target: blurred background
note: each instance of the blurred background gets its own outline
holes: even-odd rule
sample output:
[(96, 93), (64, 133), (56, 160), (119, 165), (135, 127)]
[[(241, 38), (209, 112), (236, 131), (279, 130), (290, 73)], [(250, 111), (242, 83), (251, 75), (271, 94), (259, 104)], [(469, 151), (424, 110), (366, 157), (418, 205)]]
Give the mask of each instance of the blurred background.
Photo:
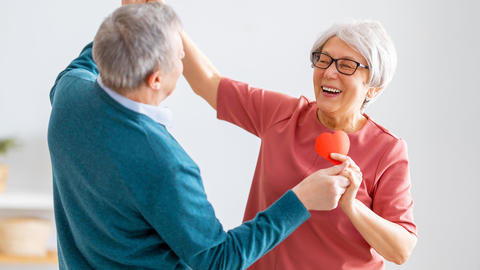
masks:
[[(408, 142), (415, 206), (415, 218), (419, 231), (419, 242), (407, 263), (401, 266), (387, 264), (387, 269), (480, 269), (479, 253), (480, 231), (478, 157), (480, 146), (478, 138), (480, 53), (479, 18), (480, 3), (464, 0), (385, 1), (381, 0), (295, 1), (169, 0), (169, 4), (176, 10), (183, 22), (185, 30), (225, 76), (263, 88), (289, 94), (296, 97), (303, 95), (313, 99), (312, 72), (308, 57), (311, 46), (319, 34), (333, 23), (354, 19), (373, 19), (381, 22), (395, 43), (399, 59), (396, 75), (384, 93), (367, 111), (368, 116)], [(51, 170), (46, 137), (50, 109), (49, 91), (58, 73), (92, 40), (101, 21), (120, 4), (120, 0), (93, 1), (28, 0), (4, 2), (0, 14), (0, 139), (14, 137), (18, 146), (0, 156), (0, 164), (8, 164), (9, 172), (5, 192), (0, 194), (0, 217), (31, 217), (53, 220)], [(182, 77), (173, 95), (164, 102), (174, 111), (174, 127), (171, 131), (200, 167), (208, 197), (226, 230), (241, 223), (260, 145), (259, 139), (239, 128), (216, 119), (215, 111), (193, 92)], [(0, 254), (0, 269), (58, 269), (53, 258), (20, 259)], [(55, 235), (52, 229), (48, 242), (49, 249), (55, 250)]]

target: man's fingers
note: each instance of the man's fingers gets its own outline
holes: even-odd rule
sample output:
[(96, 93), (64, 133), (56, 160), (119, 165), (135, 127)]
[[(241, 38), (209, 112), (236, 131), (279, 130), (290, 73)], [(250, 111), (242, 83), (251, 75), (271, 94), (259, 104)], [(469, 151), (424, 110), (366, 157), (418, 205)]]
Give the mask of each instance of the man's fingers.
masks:
[(337, 185), (342, 188), (347, 188), (350, 184), (350, 180), (345, 176), (338, 176), (336, 177)]
[(341, 187), (337, 186), (336, 190), (336, 194), (341, 195), (345, 193), (346, 189), (346, 187)]
[(320, 170), (323, 174), (330, 175), (337, 175), (343, 171), (347, 165), (346, 163), (342, 163), (342, 164), (337, 165), (324, 169)]

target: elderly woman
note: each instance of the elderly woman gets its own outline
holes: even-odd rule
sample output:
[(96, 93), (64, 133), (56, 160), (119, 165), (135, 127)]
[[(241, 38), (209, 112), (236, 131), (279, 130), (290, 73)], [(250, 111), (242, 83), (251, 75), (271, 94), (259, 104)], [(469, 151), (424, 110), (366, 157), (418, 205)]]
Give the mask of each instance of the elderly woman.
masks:
[(231, 122), (261, 138), (261, 148), (244, 218), (250, 221), (256, 213), (265, 209), (284, 193), (313, 171), (331, 166), (327, 160), (317, 155), (314, 145), (318, 134), (342, 130), (348, 134), (351, 145), (348, 155), (332, 154), (332, 158), (349, 164), (342, 173), (350, 180), (350, 185), (339, 201), (339, 207), (330, 211), (311, 211), (312, 217), (288, 238), (250, 268), (256, 270), (293, 269), (381, 269), (385, 266), (382, 257), (397, 264), (405, 263), (416, 243), (416, 226), (413, 219), (407, 151), (405, 142), (374, 121), (363, 110), (378, 96), (391, 80), (396, 66), (396, 54), (392, 41), (378, 22), (361, 21), (331, 26), (314, 44), (310, 56), (313, 69), (313, 85), (316, 101), (311, 101), (304, 97), (296, 98), (279, 93), (252, 87), (247, 84), (222, 77), (186, 34), (182, 34), (186, 56), (184, 60), (184, 75), (194, 91), (216, 109), (218, 118)]

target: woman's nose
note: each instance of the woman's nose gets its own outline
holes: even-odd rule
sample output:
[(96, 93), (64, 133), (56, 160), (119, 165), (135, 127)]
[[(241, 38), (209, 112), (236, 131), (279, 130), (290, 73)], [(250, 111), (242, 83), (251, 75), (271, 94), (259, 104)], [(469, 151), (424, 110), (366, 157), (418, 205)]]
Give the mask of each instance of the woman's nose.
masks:
[(330, 66), (326, 69), (324, 71), (324, 77), (330, 78), (334, 78), (338, 77), (339, 72), (338, 71), (336, 68), (335, 63), (336, 62), (332, 62)]

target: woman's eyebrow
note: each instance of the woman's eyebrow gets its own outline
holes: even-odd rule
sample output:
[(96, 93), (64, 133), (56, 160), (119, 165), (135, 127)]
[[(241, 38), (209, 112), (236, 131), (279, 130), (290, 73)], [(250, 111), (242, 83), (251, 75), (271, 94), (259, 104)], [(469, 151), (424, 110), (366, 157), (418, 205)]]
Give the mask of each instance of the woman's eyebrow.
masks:
[[(354, 58), (355, 57), (347, 56), (343, 56), (335, 59), (344, 59), (351, 60), (357, 62), (361, 63), (359, 62), (361, 61)], [(322, 50), (321, 52), (333, 58), (333, 56), (326, 51), (324, 51)]]

